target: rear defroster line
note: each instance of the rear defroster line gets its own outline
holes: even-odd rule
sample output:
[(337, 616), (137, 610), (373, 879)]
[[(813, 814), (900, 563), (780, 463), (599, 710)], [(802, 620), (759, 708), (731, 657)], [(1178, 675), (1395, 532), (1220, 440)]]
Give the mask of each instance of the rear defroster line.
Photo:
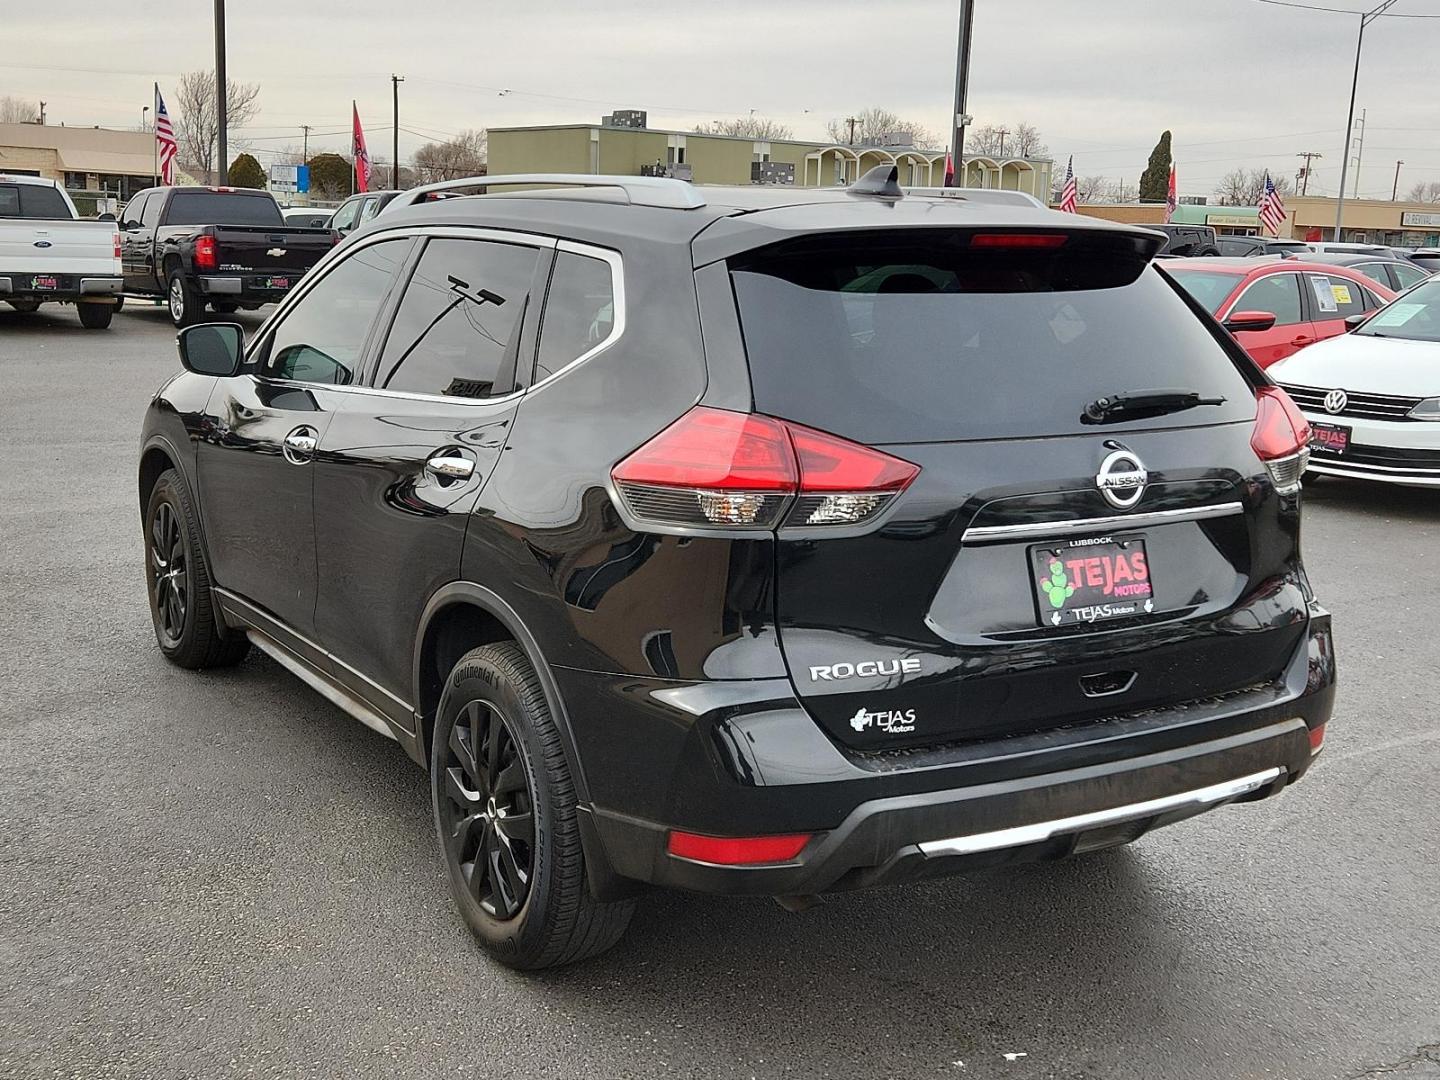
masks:
[(917, 846), (926, 858), (971, 854), (1041, 842), (1057, 836), (1083, 832), (1096, 828), (1155, 816), (1175, 810), (1219, 804), (1257, 790), (1278, 779), (1283, 771), (1278, 766), (1228, 781), (1159, 798), (1103, 810), (1016, 827), (921, 843)]

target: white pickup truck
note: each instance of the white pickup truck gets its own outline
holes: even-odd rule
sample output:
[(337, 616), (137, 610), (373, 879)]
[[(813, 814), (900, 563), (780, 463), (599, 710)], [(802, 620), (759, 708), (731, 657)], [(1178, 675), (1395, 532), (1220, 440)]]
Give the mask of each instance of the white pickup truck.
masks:
[(42, 303), (75, 303), (84, 328), (101, 330), (109, 325), (123, 284), (119, 231), (115, 221), (81, 221), (70, 198), (54, 180), (0, 173), (0, 299), (19, 312), (33, 312)]

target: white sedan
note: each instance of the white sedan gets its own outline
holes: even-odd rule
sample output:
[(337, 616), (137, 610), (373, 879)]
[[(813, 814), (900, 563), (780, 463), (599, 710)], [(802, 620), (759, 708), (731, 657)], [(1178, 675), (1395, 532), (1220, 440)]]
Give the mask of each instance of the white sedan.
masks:
[(1368, 318), (1351, 332), (1317, 343), (1271, 366), (1267, 372), (1288, 391), (1312, 425), (1310, 472), (1429, 487), (1440, 487), (1440, 282), (1439, 278), (1420, 284)]

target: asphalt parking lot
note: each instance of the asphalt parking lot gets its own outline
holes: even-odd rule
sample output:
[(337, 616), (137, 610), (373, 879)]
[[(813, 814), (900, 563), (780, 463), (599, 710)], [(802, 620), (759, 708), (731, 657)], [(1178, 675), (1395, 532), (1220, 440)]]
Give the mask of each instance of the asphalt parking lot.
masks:
[(1325, 755), (1304, 783), (1270, 803), (1229, 808), (1089, 859), (841, 897), (799, 916), (766, 901), (658, 894), (645, 901), (621, 946), (595, 962), (539, 977), (518, 976), (488, 963), (452, 910), (431, 829), (426, 778), (395, 745), (357, 724), (258, 653), (234, 670), (193, 675), (167, 666), (154, 644), (145, 600), (134, 476), (140, 415), (150, 394), (177, 365), (171, 325), (160, 308), (130, 305), (107, 332), (84, 332), (68, 308), (21, 317), (0, 306), (0, 923), (0, 1077), (432, 1076), (557, 1077), (1097, 1077), (1440, 1078), (1440, 723), (1435, 704), (1440, 494), (1326, 481), (1311, 491), (1304, 536), (1311, 574), (1334, 615), (1343, 681)]

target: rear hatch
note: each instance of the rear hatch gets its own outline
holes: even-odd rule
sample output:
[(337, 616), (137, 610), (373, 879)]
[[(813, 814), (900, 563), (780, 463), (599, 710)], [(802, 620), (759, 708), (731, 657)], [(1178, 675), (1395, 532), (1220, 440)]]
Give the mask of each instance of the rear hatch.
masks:
[[(804, 236), (729, 259), (758, 412), (827, 432), (918, 466), (920, 472), (875, 521), (854, 527), (804, 517), (804, 494), (778, 531), (776, 608), (782, 646), (798, 696), (835, 739), (858, 748), (919, 745), (1020, 734), (1208, 698), (1279, 678), (1304, 634), (1306, 606), (1298, 559), (1298, 501), (1280, 492), (1257, 452), (1257, 382), (1168, 280), (1148, 264), (1148, 245), (1124, 234), (1011, 234), (930, 229)], [(1278, 399), (1261, 401), (1259, 428), (1279, 414), (1284, 435), (1266, 456), (1300, 451)], [(1106, 408), (1101, 400), (1150, 390), (1149, 404)]]

